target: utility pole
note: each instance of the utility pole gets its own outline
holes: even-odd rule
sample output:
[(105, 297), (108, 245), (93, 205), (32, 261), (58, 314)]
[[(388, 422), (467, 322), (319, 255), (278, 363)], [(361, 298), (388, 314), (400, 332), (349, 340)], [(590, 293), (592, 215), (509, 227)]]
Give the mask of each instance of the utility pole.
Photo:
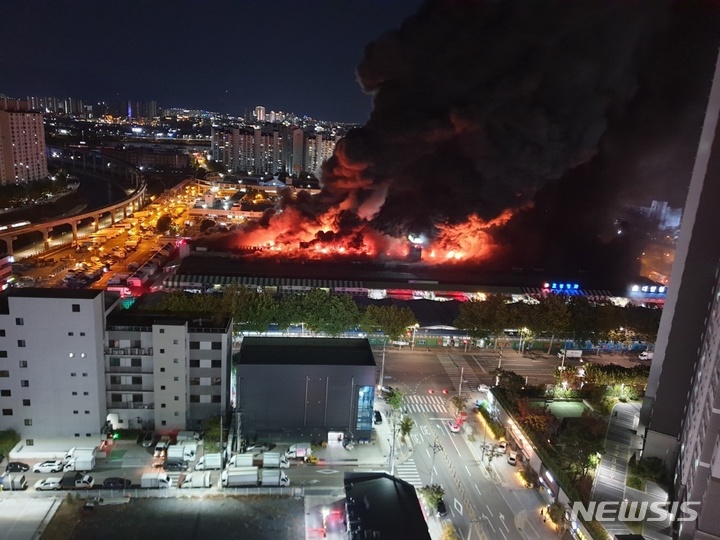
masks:
[(430, 447), (433, 453), (432, 457), (432, 461), (430, 474), (430, 478), (429, 485), (432, 486), (434, 477), (434, 467), (435, 455), (439, 452), (443, 450), (442, 446), (438, 443), (438, 438), (436, 435), (435, 439)]
[(393, 423), (393, 435), (391, 447), (390, 464), (390, 475), (394, 477), (395, 471), (395, 456), (396, 434), (396, 427), (397, 429), (396, 413), (398, 412), (393, 409), (393, 415), (392, 413)]
[(458, 396), (460, 396), (462, 393), (462, 389), (464, 374), (464, 366), (461, 366), (461, 375), (460, 379)]
[(382, 357), (381, 368), (380, 379), (378, 385), (380, 387), (382, 387), (384, 382), (385, 356), (386, 356), (386, 344), (384, 341), (383, 346)]

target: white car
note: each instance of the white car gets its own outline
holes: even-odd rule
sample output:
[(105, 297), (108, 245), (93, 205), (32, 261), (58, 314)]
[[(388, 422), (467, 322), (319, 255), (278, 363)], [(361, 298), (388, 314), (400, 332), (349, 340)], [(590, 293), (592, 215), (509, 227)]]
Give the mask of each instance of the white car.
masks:
[(64, 465), (63, 461), (55, 460), (53, 461), (45, 461), (34, 465), (32, 470), (36, 473), (52, 473), (61, 472), (63, 469)]
[(39, 491), (52, 490), (59, 490), (61, 487), (61, 478), (57, 477), (52, 477), (39, 480), (35, 483), (35, 490)]
[(455, 421), (450, 420), (447, 424), (449, 429), (452, 433), (459, 433), (461, 428)]
[(490, 390), (489, 386), (484, 384), (480, 384), (477, 388), (477, 391), (480, 392), (487, 392)]

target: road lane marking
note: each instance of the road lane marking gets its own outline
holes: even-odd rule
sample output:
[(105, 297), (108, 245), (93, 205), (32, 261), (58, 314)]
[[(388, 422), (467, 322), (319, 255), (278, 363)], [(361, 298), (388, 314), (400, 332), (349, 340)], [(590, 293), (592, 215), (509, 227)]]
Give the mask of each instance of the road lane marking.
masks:
[(475, 484), (473, 485), (478, 494), (478, 496), (481, 496), (481, 493), (478, 487)]
[(465, 466), (466, 470), (469, 476), (472, 477), (472, 475), (468, 467), (467, 466), (466, 464)]
[(501, 512), (499, 515), (499, 519), (500, 519), (502, 524), (506, 529), (509, 533), (509, 529), (507, 526), (505, 522), (505, 517)]
[(454, 507), (458, 512), (461, 515), (463, 515), (463, 505), (456, 499), (454, 499)]
[(490, 512), (490, 515), (494, 517), (494, 515), (489, 506), (486, 503), (486, 509), (487, 507), (489, 514)]
[[(504, 533), (503, 533), (501, 529), (500, 528), (500, 532), (505, 540), (507, 540), (507, 538)], [(508, 531), (509, 533), (509, 530)]]

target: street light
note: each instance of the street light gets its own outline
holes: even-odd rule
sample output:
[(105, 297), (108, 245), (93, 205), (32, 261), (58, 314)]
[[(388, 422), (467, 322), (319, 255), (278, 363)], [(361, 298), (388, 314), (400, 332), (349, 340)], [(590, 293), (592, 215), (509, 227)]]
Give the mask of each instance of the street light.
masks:
[(419, 327), (419, 324), (417, 323), (412, 326), (412, 333), (411, 350), (414, 350), (415, 343), (415, 339), (416, 331)]

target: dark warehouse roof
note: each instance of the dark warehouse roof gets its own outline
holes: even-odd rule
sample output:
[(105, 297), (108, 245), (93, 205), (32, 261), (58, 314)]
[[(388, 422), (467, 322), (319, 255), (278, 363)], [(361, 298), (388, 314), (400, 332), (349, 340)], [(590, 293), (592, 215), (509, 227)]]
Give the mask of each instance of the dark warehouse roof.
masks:
[(310, 365), (355, 365), (376, 366), (375, 360), (368, 339), (336, 338), (287, 338), (265, 337), (245, 337), (242, 342), (239, 364)]

